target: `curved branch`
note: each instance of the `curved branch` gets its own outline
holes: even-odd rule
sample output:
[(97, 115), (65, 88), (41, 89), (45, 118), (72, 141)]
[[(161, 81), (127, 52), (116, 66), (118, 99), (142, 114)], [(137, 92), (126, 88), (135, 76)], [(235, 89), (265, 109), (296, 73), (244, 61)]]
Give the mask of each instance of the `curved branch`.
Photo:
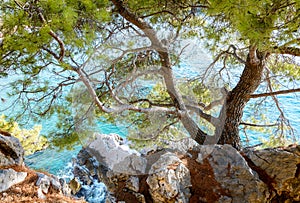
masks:
[(143, 47), (132, 49), (125, 50), (121, 50), (122, 52), (122, 54), (116, 58), (111, 61), (112, 64), (115, 64), (116, 63), (123, 58), (126, 54), (136, 52), (149, 51), (153, 49), (150, 45), (149, 47)]
[[(57, 60), (61, 62), (65, 54), (65, 47), (63, 42), (59, 37), (54, 31), (50, 29), (50, 31), (48, 32), (50, 36), (54, 38), (58, 43), (60, 48), (60, 53), (58, 57), (56, 54), (52, 54)], [(44, 17), (42, 13), (41, 12), (40, 10), (38, 14), (38, 15), (40, 19), (43, 23), (47, 24), (47, 22)], [(51, 52), (52, 51), (48, 52), (51, 53)], [(53, 51), (52, 53), (54, 53)]]
[(82, 82), (83, 82), (96, 105), (97, 106), (104, 112), (109, 113), (119, 113), (128, 110), (145, 113), (156, 112), (161, 112), (167, 114), (171, 114), (178, 115), (178, 111), (176, 110), (171, 110), (167, 108), (162, 107), (142, 108), (134, 106), (135, 105), (124, 104), (117, 106), (111, 107), (107, 107), (100, 101), (94, 88), (93, 87), (91, 82), (90, 81), (81, 69), (74, 69), (78, 74)]
[(57, 34), (51, 30), (50, 29), (49, 34), (58, 42), (60, 49), (60, 51), (59, 56), (56, 56), (56, 59), (61, 62), (62, 62), (63, 58), (65, 54), (65, 47), (63, 41), (59, 38)]
[(273, 96), (283, 94), (291, 93), (300, 92), (300, 88), (296, 88), (296, 89), (283, 90), (272, 92), (267, 93), (253, 94), (249, 95), (249, 98), (257, 98), (262, 97)]
[(124, 4), (122, 0), (112, 0), (112, 4), (113, 3), (117, 9), (120, 15), (143, 31), (148, 38), (151, 42), (153, 48), (158, 52), (162, 65), (161, 69), (165, 84), (168, 92), (172, 100), (180, 112), (180, 118), (183, 125), (187, 130), (193, 139), (195, 139), (198, 143), (203, 144), (207, 135), (205, 132), (203, 132), (187, 112), (187, 109), (183, 101), (182, 97), (176, 88), (173, 77), (172, 66), (167, 46), (162, 43), (158, 38), (154, 29), (146, 22), (142, 18), (138, 18), (135, 14), (129, 11), (129, 10)]
[[(214, 67), (214, 66), (221, 58), (221, 57), (225, 55), (225, 56), (229, 55), (233, 56), (236, 60), (243, 64), (246, 64), (246, 61), (241, 58), (236, 52), (237, 48), (233, 45), (230, 45), (227, 50), (222, 51), (215, 57), (213, 61), (206, 69), (202, 77), (202, 78), (206, 78), (206, 77), (209, 73), (210, 69)], [(188, 81), (195, 81), (201, 78), (198, 76), (196, 77), (195, 77)], [(226, 68), (225, 63), (224, 66), (219, 72), (219, 74)], [(224, 59), (223, 63), (227, 62), (226, 61), (226, 59)], [(233, 49), (233, 51), (232, 52), (229, 50)]]
[[(45, 50), (53, 56), (54, 56), (54, 58), (61, 62), (62, 62), (63, 58), (65, 55), (65, 47), (64, 43), (60, 37), (52, 30), (50, 28), (50, 31), (48, 33), (51, 37), (55, 39), (59, 45), (60, 49), (60, 51), (59, 55), (56, 54), (52, 51), (51, 50), (44, 47), (41, 47)], [(47, 22), (45, 18), (42, 13), (42, 9), (41, 8), (37, 8), (36, 11), (39, 18), (42, 23), (47, 24)], [(22, 9), (26, 12), (30, 14), (29, 11), (30, 10), (25, 9), (25, 6), (27, 3), (23, 5), (21, 5), (18, 1), (14, 0), (15, 4), (21, 9)]]
[(298, 44), (300, 43), (300, 38), (294, 38), (296, 39), (292, 39), (292, 40), (285, 43), (284, 45), (280, 46), (281, 47), (288, 47), (289, 45)]
[(179, 21), (179, 20), (174, 14), (174, 13), (168, 10), (162, 10), (160, 11), (159, 11), (152, 13), (142, 16), (141, 17), (141, 18), (145, 18), (149, 17), (163, 13), (165, 13), (169, 14), (174, 17), (175, 17), (175, 19)]
[(174, 104), (168, 103), (161, 103), (164, 101), (157, 101), (155, 102), (148, 99), (136, 99), (138, 100), (130, 101), (129, 102), (130, 104), (141, 103), (145, 102), (149, 104), (151, 106), (167, 107), (174, 107)]

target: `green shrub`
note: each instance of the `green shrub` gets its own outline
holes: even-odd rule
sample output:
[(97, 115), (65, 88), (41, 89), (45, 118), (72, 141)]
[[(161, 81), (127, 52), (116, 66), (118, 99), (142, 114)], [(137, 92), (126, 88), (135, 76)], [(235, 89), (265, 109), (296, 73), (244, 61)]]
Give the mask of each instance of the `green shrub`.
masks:
[(40, 135), (40, 132), (42, 127), (40, 125), (36, 125), (31, 129), (27, 130), (29, 129), (20, 128), (17, 122), (10, 122), (6, 120), (4, 115), (0, 115), (0, 130), (8, 132), (19, 139), (25, 151), (25, 155), (28, 155), (40, 150), (41, 150), (47, 147), (48, 143), (46, 138), (45, 137)]

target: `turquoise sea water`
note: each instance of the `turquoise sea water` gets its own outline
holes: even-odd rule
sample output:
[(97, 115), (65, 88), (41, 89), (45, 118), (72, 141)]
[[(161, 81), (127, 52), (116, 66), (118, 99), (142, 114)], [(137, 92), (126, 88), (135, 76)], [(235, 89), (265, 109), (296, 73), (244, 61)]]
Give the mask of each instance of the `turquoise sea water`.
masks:
[[(48, 149), (38, 152), (35, 153), (26, 157), (25, 160), (26, 164), (30, 167), (47, 171), (53, 174), (56, 174), (61, 176), (65, 173), (67, 169), (68, 163), (71, 162), (72, 158), (75, 158), (79, 151), (81, 150), (82, 146), (75, 146), (73, 150), (65, 150), (59, 151), (56, 149)], [(127, 130), (120, 127), (113, 125), (105, 123), (100, 123), (101, 127), (100, 132), (106, 134), (115, 133), (121, 135), (121, 136), (125, 136), (124, 130)]]
[[(57, 151), (54, 149), (48, 149), (44, 151), (36, 153), (30, 156), (26, 157), (26, 163), (33, 168), (45, 170), (55, 174), (59, 173), (60, 170), (63, 170), (67, 163), (71, 161), (72, 157), (76, 156), (81, 147), (77, 146), (72, 150)], [(300, 94), (287, 94), (278, 96), (279, 103), (283, 108), (286, 117), (295, 131), (294, 131), (296, 138), (300, 133), (300, 101), (299, 103)], [(201, 64), (183, 65), (179, 68), (175, 69), (175, 77), (180, 80), (183, 79), (187, 79), (199, 74), (199, 68), (189, 68), (192, 67), (203, 67), (207, 65), (207, 63), (199, 63)], [(251, 130), (247, 130), (246, 135), (242, 130), (240, 133), (243, 142), (245, 146), (254, 145), (260, 143), (262, 138), (268, 139), (269, 134), (263, 134), (263, 133)], [(99, 132), (107, 134), (112, 133), (116, 133), (122, 136), (126, 136), (127, 130), (124, 126), (117, 126), (106, 123), (102, 123), (98, 123)], [(279, 113), (274, 104), (271, 100), (267, 100), (264, 112), (269, 118), (269, 123), (275, 123), (279, 115)], [(0, 79), (0, 86), (1, 98), (6, 98), (5, 104), (0, 102), (0, 110), (9, 105), (10, 101), (6, 97), (5, 93), (8, 89), (2, 87), (12, 79), (8, 78), (6, 79)], [(55, 127), (54, 120), (44, 120), (42, 123), (42, 134), (45, 134)], [(253, 110), (249, 107), (257, 100), (251, 100), (245, 109), (243, 121), (253, 115)], [(12, 111), (6, 111), (3, 113), (8, 113)], [(264, 120), (263, 122), (260, 124), (264, 124)]]
[[(47, 149), (43, 151), (37, 152), (29, 156), (25, 157), (25, 162), (29, 167), (49, 172), (69, 181), (73, 178), (73, 172), (72, 158), (75, 158), (82, 146), (75, 146), (73, 150), (68, 150), (58, 151), (55, 149)], [(290, 124), (294, 128), (296, 137), (300, 134), (300, 106), (299, 102), (300, 94), (289, 94), (278, 96), (279, 102), (285, 113), (286, 118), (289, 119)], [(91, 186), (85, 186), (85, 195), (88, 202), (93, 203), (105, 202), (105, 196), (106, 192), (105, 185), (95, 180)], [(264, 133), (251, 130), (247, 130), (245, 134), (241, 129), (240, 133), (244, 146), (254, 145), (260, 143), (262, 138), (268, 139), (269, 134), (264, 134)], [(126, 138), (127, 130), (124, 126), (116, 126), (108, 123), (98, 122), (98, 131), (105, 134), (114, 133), (118, 134)], [(274, 123), (280, 114), (271, 100), (269, 98), (265, 105), (264, 112), (269, 118), (269, 123)], [(199, 74), (199, 69), (189, 69), (188, 66), (183, 66), (176, 70), (175, 77), (180, 80), (189, 78), (192, 76)], [(41, 124), (42, 126), (42, 134), (47, 134), (50, 130), (55, 128), (55, 119), (53, 120), (43, 120)], [(254, 114), (253, 109), (250, 108), (257, 100), (250, 100), (244, 111), (244, 116), (243, 120), (246, 120)], [(0, 98), (6, 97), (5, 94), (8, 90), (2, 88), (5, 83), (10, 82), (9, 79), (0, 79)], [(10, 100), (6, 98), (5, 104), (0, 100), (0, 110), (6, 108), (4, 107), (10, 104)], [(14, 111), (5, 111), (6, 114)], [(261, 124), (265, 124), (264, 119)], [(200, 64), (199, 66), (204, 66), (204, 64)], [(19, 108), (16, 105), (15, 108)]]
[[(46, 150), (35, 154), (26, 158), (26, 163), (30, 165), (31, 167), (46, 170), (54, 174), (61, 173), (68, 162), (70, 162), (71, 158), (76, 156), (81, 147), (79, 146), (71, 151), (66, 150), (59, 152), (52, 150)], [(291, 94), (287, 95), (282, 95), (278, 97), (280, 103), (283, 108), (286, 117), (289, 121), (294, 130), (294, 134), (295, 138), (299, 140), (300, 126), (300, 115), (299, 94)], [(247, 130), (247, 135), (242, 130), (240, 133), (244, 146), (250, 146), (255, 145), (261, 143), (261, 139), (267, 139), (270, 134), (265, 134), (261, 132), (251, 130)], [(99, 131), (106, 134), (115, 133), (120, 135), (126, 138), (127, 129), (123, 126), (117, 126), (107, 123), (100, 123), (99, 127)], [(279, 115), (277, 110), (274, 105), (273, 106), (270, 101), (270, 105), (267, 110), (268, 115), (271, 123), (275, 122)], [(252, 111), (247, 111), (248, 107), (246, 107), (246, 111), (244, 113), (244, 119), (252, 115)], [(249, 105), (252, 103), (250, 101)]]

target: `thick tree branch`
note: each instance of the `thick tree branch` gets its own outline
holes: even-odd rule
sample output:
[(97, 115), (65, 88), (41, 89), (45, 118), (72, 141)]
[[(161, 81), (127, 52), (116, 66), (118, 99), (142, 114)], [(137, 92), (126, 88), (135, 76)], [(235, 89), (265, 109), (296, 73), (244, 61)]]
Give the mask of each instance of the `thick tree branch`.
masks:
[(115, 5), (118, 10), (119, 14), (125, 18), (125, 19), (133, 24), (143, 31), (148, 38), (149, 38), (152, 43), (153, 46), (157, 48), (156, 46), (160, 47), (160, 48), (162, 47), (161, 44), (160, 40), (158, 39), (155, 32), (152, 27), (141, 18), (139, 18), (133, 13), (129, 11), (121, 0), (112, 0), (113, 4)]
[(259, 64), (260, 62), (260, 61), (257, 56), (257, 49), (256, 45), (251, 45), (249, 48), (249, 60), (250, 64), (255, 65), (255, 66)]
[(173, 114), (178, 115), (178, 111), (174, 110), (170, 110), (169, 108), (160, 107), (144, 108), (137, 107), (133, 105), (125, 104), (120, 105), (118, 106), (110, 107), (106, 107), (99, 99), (97, 94), (90, 81), (81, 69), (74, 69), (78, 74), (79, 75), (81, 80), (87, 88), (87, 90), (92, 97), (92, 98), (96, 105), (100, 109), (104, 112), (109, 113), (119, 113), (128, 110), (137, 111), (135, 112), (149, 113), (153, 112), (158, 113)]
[(219, 124), (219, 119), (212, 116), (203, 112), (198, 106), (188, 105), (186, 105), (188, 109), (198, 114), (199, 116), (207, 121), (213, 125), (216, 126)]
[(279, 47), (278, 49), (280, 54), (286, 54), (296, 56), (300, 56), (300, 48), (294, 47), (288, 47), (282, 46), (284, 47)]
[(300, 92), (300, 88), (296, 88), (296, 89), (283, 90), (272, 92), (267, 93), (253, 94), (249, 95), (249, 98), (256, 98), (263, 97), (272, 96), (284, 94), (291, 93)]
[(123, 1), (119, 0), (111, 0), (117, 9), (120, 15), (143, 31), (148, 38), (151, 42), (152, 46), (158, 53), (160, 57), (162, 65), (161, 69), (165, 84), (168, 92), (173, 101), (180, 112), (180, 119), (182, 123), (189, 133), (191, 137), (197, 141), (198, 143), (203, 144), (205, 140), (207, 133), (203, 132), (191, 117), (188, 113), (187, 109), (183, 101), (182, 97), (176, 88), (173, 77), (172, 69), (172, 64), (171, 64), (167, 46), (162, 43), (158, 38), (154, 29), (146, 22), (142, 18), (138, 18), (135, 14), (129, 11), (127, 7), (123, 3)]

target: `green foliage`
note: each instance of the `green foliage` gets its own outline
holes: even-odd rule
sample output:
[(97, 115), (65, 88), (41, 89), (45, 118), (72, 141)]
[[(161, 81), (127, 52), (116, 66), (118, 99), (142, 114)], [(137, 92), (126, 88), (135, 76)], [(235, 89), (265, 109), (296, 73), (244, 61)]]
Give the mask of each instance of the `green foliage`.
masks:
[(289, 2), (291, 1), (277, 1), (269, 0), (265, 1), (247, 0), (232, 1), (224, 0), (219, 0), (215, 1), (210, 1), (209, 5), (209, 9), (203, 11), (208, 15), (208, 26), (205, 31), (208, 37), (215, 40), (216, 43), (221, 44), (229, 44), (234, 41), (248, 45), (249, 43), (257, 45), (261, 50), (268, 50), (275, 45), (280, 44), (283, 39), (288, 41), (298, 36), (293, 32), (298, 29), (299, 21), (296, 19), (299, 14), (300, 3), (297, 1)]
[(55, 128), (49, 133), (49, 138), (51, 145), (57, 147), (61, 150), (66, 148), (71, 150), (74, 146), (79, 144), (84, 146), (89, 140), (93, 138), (93, 134), (97, 131), (96, 128), (96, 122), (97, 116), (95, 112), (92, 100), (90, 96), (82, 84), (78, 82), (71, 90), (66, 97), (65, 102), (52, 106), (53, 116), (57, 121)]
[(14, 136), (18, 138), (22, 145), (25, 151), (25, 155), (29, 155), (37, 151), (45, 149), (48, 145), (48, 142), (46, 138), (40, 135), (41, 127), (42, 126), (35, 126), (31, 129), (29, 130), (20, 128), (18, 124), (15, 122), (10, 122), (6, 120), (4, 115), (0, 115), (0, 129), (7, 132), (11, 133)]
[(281, 136), (276, 135), (272, 135), (267, 139), (260, 138), (259, 140), (263, 143), (262, 144), (259, 148), (273, 148), (278, 147), (287, 146), (291, 144), (293, 144), (292, 140), (286, 138)]
[(186, 133), (180, 130), (181, 128), (177, 126), (171, 126), (166, 130), (158, 134), (155, 134), (155, 130), (151, 131), (143, 129), (144, 130), (139, 131), (138, 135), (136, 130), (131, 132), (130, 131), (127, 137), (130, 143), (130, 147), (133, 149), (140, 150), (147, 148), (152, 148), (156, 147), (161, 148), (168, 147), (170, 141), (177, 141), (186, 137)]
[[(62, 1), (50, 0), (31, 1), (21, 0), (17, 1), (7, 0), (0, 4), (0, 17), (3, 22), (0, 26), (0, 30), (3, 37), (0, 47), (0, 68), (10, 73), (15, 71), (27, 75), (12, 84), (10, 95), (17, 96), (26, 93), (24, 105), (30, 104), (30, 110), (39, 115), (57, 118), (57, 131), (51, 134), (53, 144), (60, 148), (81, 142), (93, 134), (96, 119), (117, 123), (121, 121), (128, 126), (135, 125), (130, 131), (130, 137), (134, 140), (138, 140), (136, 131), (147, 136), (152, 134), (160, 140), (164, 140), (169, 137), (171, 132), (180, 137), (183, 133), (178, 133), (172, 128), (167, 126), (177, 122), (176, 118), (165, 115), (149, 115), (133, 112), (123, 112), (118, 115), (114, 114), (107, 114), (97, 109), (86, 110), (92, 98), (88, 97), (81, 87), (75, 88), (71, 95), (67, 95), (62, 92), (71, 90), (67, 86), (72, 85), (78, 78), (72, 76), (71, 72), (77, 75), (76, 69), (81, 66), (87, 74), (94, 71), (101, 72), (96, 76), (88, 76), (95, 89), (100, 101), (107, 107), (112, 107), (119, 104), (112, 97), (111, 89), (127, 86), (119, 91), (119, 98), (125, 103), (133, 103), (136, 107), (151, 108), (151, 104), (147, 100), (157, 104), (166, 105), (171, 109), (175, 109), (164, 83), (154, 75), (150, 74), (146, 75), (140, 74), (153, 66), (160, 66), (161, 62), (158, 53), (153, 50), (148, 50), (132, 52), (127, 50), (150, 45), (149, 41), (143, 36), (143, 32), (122, 18), (111, 2), (107, 0), (66, 0)], [(161, 40), (201, 37), (205, 41), (207, 48), (216, 53), (231, 45), (246, 47), (237, 53), (242, 59), (246, 58), (249, 45), (256, 45), (260, 51), (272, 50), (284, 44), (299, 45), (299, 1), (280, 0), (268, 0), (264, 1), (248, 0), (180, 1), (126, 0), (122, 2), (138, 17), (151, 25), (157, 32), (157, 37)], [(209, 104), (214, 99), (218, 99), (221, 95), (209, 89), (200, 81), (181, 81), (177, 86), (183, 95), (191, 96), (196, 103)], [(296, 65), (283, 63), (279, 63), (270, 68), (275, 74), (279, 73), (294, 79), (299, 79), (300, 74)], [(179, 45), (171, 43), (169, 47), (171, 64), (178, 64), (180, 60), (180, 54), (176, 51)], [(231, 54), (224, 55), (220, 60), (228, 59), (224, 65), (231, 64), (228, 68), (236, 67), (240, 68), (240, 62), (234, 56), (231, 48)], [(135, 92), (131, 91), (141, 81), (155, 81), (154, 85), (149, 88), (137, 87)], [(211, 132), (211, 127), (206, 122), (199, 119), (198, 123), (205, 126)], [(155, 143), (144, 139), (140, 145)], [(47, 74), (47, 78), (38, 78), (40, 73)], [(49, 73), (53, 76), (51, 80), (56, 82), (47, 82)], [(63, 61), (59, 60), (61, 52), (65, 52)], [(133, 31), (136, 38), (130, 38)], [(74, 104), (74, 97), (80, 99)], [(122, 54), (122, 58), (114, 59)], [(7, 74), (0, 72), (3, 77)], [(158, 119), (160, 123), (156, 125)]]
[[(11, 0), (2, 3), (0, 9), (1, 9), (3, 24), (0, 29), (4, 37), (2, 46), (0, 50), (1, 54), (5, 57), (0, 58), (1, 65), (6, 64), (15, 69), (17, 64), (21, 64), (24, 66), (36, 64), (35, 66), (41, 65), (43, 59), (47, 64), (53, 56), (44, 49), (52, 50), (52, 52), (59, 52), (59, 48), (58, 40), (54, 38), (50, 31), (56, 34), (63, 42), (65, 47), (69, 50), (75, 50), (85, 52), (92, 48), (91, 45), (95, 42), (96, 38), (100, 36), (102, 31), (102, 24), (110, 19), (110, 14), (106, 11), (109, 5), (107, 1), (101, 1), (89, 0), (81, 1), (77, 0), (55, 1), (54, 0), (29, 2), (21, 1), (17, 4)], [(18, 6), (21, 6), (28, 9), (22, 9)]]
[(292, 61), (288, 61), (288, 59), (284, 60), (283, 58), (282, 60), (278, 60), (270, 61), (269, 63), (269, 67), (272, 72), (274, 75), (283, 76), (283, 81), (286, 82), (292, 82), (300, 79), (300, 72), (299, 65), (298, 65)]

